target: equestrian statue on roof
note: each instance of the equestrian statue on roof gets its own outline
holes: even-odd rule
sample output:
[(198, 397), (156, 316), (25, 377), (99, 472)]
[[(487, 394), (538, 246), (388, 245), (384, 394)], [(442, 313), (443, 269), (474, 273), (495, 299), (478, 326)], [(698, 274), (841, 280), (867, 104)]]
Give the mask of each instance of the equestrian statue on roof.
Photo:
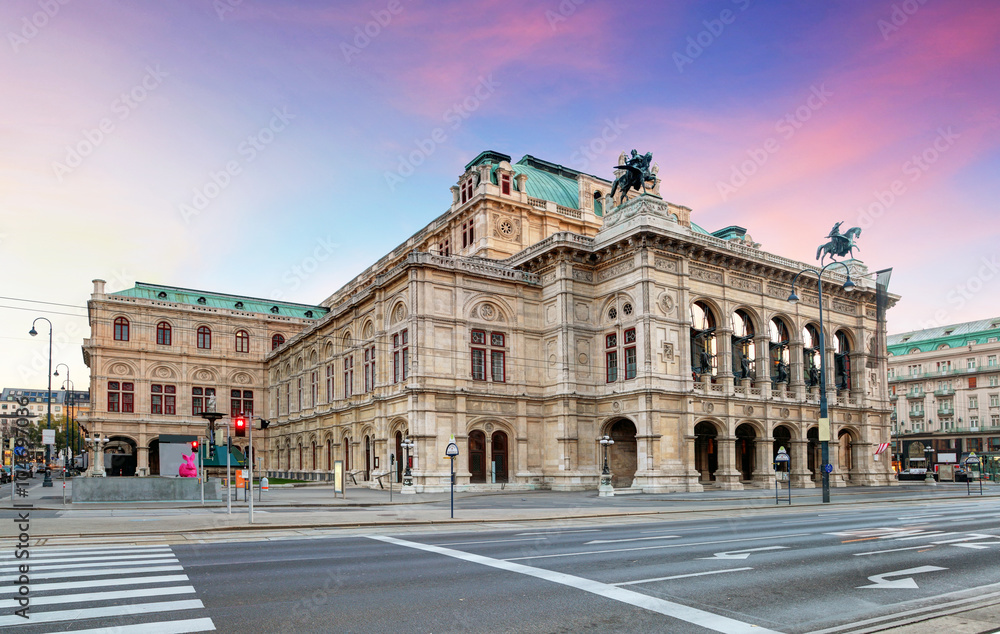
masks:
[(861, 234), (861, 228), (857, 227), (852, 227), (842, 234), (838, 231), (843, 222), (836, 223), (827, 237), (832, 239), (831, 241), (820, 246), (817, 251), (816, 258), (823, 264), (826, 256), (829, 255), (833, 261), (834, 256), (843, 257), (850, 255), (853, 259), (853, 249), (859, 248), (853, 240)]
[(651, 170), (652, 162), (652, 153), (648, 152), (644, 155), (639, 155), (634, 148), (629, 158), (621, 165), (616, 166), (615, 169), (625, 170), (623, 174), (614, 181), (610, 195), (613, 202), (616, 191), (621, 187), (621, 197), (618, 204), (624, 203), (630, 189), (646, 191), (645, 183), (649, 180), (653, 183), (652, 187), (656, 187), (657, 175)]

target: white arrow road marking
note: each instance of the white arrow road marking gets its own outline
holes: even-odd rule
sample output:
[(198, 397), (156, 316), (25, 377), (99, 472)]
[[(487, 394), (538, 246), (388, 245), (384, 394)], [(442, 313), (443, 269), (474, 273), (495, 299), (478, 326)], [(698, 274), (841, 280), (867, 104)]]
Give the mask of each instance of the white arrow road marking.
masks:
[(971, 533), (963, 537), (930, 542), (934, 544), (945, 544), (985, 539), (993, 539), (998, 536), (986, 534)]
[(963, 543), (951, 544), (954, 546), (973, 549), (988, 549), (990, 545), (1000, 545), (1000, 541), (994, 541), (992, 542)]
[(628, 538), (605, 540), (593, 540), (585, 543), (584, 545), (628, 542), (663, 539), (670, 539), (677, 538), (677, 535), (663, 535), (661, 536), (656, 536), (632, 538)]
[(713, 557), (704, 557), (698, 559), (747, 559), (752, 552), (779, 550), (780, 549), (786, 549), (789, 547), (783, 546), (772, 546), (770, 547), (764, 547), (734, 551), (730, 551), (714, 553)]
[(935, 571), (946, 570), (945, 568), (934, 566), (922, 566), (920, 567), (880, 574), (868, 577), (873, 583), (872, 585), (860, 586), (856, 588), (906, 589), (918, 589), (917, 583), (910, 577), (893, 581), (888, 580), (887, 577), (892, 577), (906, 575), (912, 575)]

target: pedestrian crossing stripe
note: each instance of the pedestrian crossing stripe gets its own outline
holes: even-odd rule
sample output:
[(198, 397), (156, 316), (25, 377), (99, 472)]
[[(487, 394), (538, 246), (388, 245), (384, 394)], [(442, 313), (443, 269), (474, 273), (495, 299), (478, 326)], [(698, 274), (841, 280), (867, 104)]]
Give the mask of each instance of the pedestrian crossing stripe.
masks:
[[(68, 626), (85, 627), (87, 620), (99, 619), (100, 628), (70, 630), (78, 634), (96, 633), (137, 634), (178, 634), (216, 630), (211, 618), (181, 618), (184, 612), (205, 608), (187, 574), (159, 574), (164, 573), (183, 573), (183, 567), (169, 546), (149, 546), (94, 548), (50, 548), (38, 546), (31, 549), (31, 558), (24, 562), (0, 556), (0, 582), (16, 582), (19, 575), (18, 565), (30, 565), (30, 619), (26, 619), (12, 612), (22, 607), (16, 597), (0, 599), (0, 627), (49, 624), (53, 630), (63, 631)], [(128, 624), (117, 625), (115, 621), (127, 619)]]

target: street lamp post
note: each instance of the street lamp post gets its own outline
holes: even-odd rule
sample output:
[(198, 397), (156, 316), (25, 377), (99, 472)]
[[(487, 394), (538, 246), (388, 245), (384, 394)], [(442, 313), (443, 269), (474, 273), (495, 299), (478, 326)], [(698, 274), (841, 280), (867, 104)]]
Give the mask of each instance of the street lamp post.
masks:
[(415, 448), (415, 441), (409, 437), (402, 440), (400, 445), (405, 451), (405, 469), (403, 477), (403, 485), (401, 488), (401, 493), (406, 494), (413, 494), (415, 491), (413, 484), (410, 461), (410, 451)]
[(614, 488), (611, 482), (612, 476), (609, 468), (608, 455), (609, 447), (614, 444), (614, 440), (607, 435), (603, 435), (599, 440), (603, 450), (603, 466), (599, 489), (599, 497), (607, 497), (614, 496)]
[(64, 383), (64, 393), (66, 397), (64, 401), (66, 408), (65, 420), (66, 420), (66, 437), (67, 459), (70, 462), (64, 462), (64, 477), (69, 474), (69, 468), (74, 460), (74, 455), (72, 437), (72, 402), (74, 389), (74, 385), (70, 378), (70, 369), (68, 365), (64, 363), (58, 363), (52, 376), (59, 376), (59, 366), (66, 367), (66, 379)]
[[(47, 398), (47, 420), (46, 429), (51, 429), (51, 398), (52, 356), (52, 342), (53, 328), (52, 323), (49, 319), (42, 317), (38, 317), (32, 323), (32, 327), (29, 333), (32, 337), (38, 334), (35, 328), (35, 323), (40, 320), (46, 321), (49, 325), (48, 379)], [(51, 458), (51, 445), (47, 444), (45, 453), (46, 457), (45, 473), (42, 486), (49, 487), (53, 486), (49, 467)]]
[(828, 403), (826, 387), (826, 356), (823, 312), (822, 279), (824, 273), (832, 266), (839, 265), (843, 267), (847, 274), (847, 279), (842, 287), (845, 292), (854, 291), (855, 285), (850, 276), (850, 270), (845, 263), (838, 261), (832, 261), (819, 269), (805, 268), (794, 276), (788, 301), (793, 304), (798, 302), (799, 298), (795, 293), (795, 284), (802, 273), (811, 272), (817, 276), (819, 316), (820, 380), (820, 396), (819, 437), (821, 445), (822, 473), (822, 503), (830, 503), (830, 472), (832, 468), (829, 463), (829, 443), (831, 434), (828, 413)]
[(924, 447), (926, 469), (925, 480), (925, 484), (937, 485), (936, 481), (934, 477), (934, 472), (932, 466), (932, 459), (934, 450), (929, 444)]

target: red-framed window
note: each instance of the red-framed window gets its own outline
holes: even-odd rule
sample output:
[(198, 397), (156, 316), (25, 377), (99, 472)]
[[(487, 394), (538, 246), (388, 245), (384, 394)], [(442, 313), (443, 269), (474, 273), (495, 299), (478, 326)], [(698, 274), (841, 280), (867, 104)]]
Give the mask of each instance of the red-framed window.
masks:
[(489, 343), (487, 348), (487, 333), (483, 330), (472, 330), (470, 340), (472, 346), (470, 350), (472, 376), (473, 380), (487, 380), (487, 374), (486, 363), (489, 359), (489, 378), (494, 382), (506, 382), (506, 338), (503, 332), (489, 332)]
[(197, 415), (203, 411), (207, 411), (208, 401), (209, 397), (217, 395), (215, 388), (209, 387), (192, 387), (192, 414)]
[(473, 178), (470, 176), (461, 186), (461, 202), (463, 204), (472, 198), (473, 194)]
[(247, 331), (243, 330), (238, 330), (235, 335), (235, 351), (242, 353), (249, 353), (250, 343), (250, 337)]
[(393, 335), (393, 382), (397, 383), (402, 380), (406, 380), (408, 376), (408, 329), (405, 329), (400, 332)]
[(274, 334), (272, 337), (272, 350), (274, 350), (280, 346), (285, 343), (285, 337), (281, 334)]
[(450, 256), (450, 239), (446, 238), (441, 242), (439, 244), (439, 254), (443, 256)]
[(365, 392), (368, 392), (374, 389), (375, 385), (375, 349), (374, 345), (364, 349), (364, 378)]
[(472, 245), (475, 239), (474, 234), (474, 219), (470, 219), (461, 225), (462, 236), (462, 249)]
[(318, 393), (318, 372), (314, 371), (311, 374), (310, 406), (315, 407), (317, 403)]
[(172, 329), (169, 323), (162, 321), (157, 324), (156, 335), (158, 345), (168, 346), (172, 345)]
[(211, 329), (206, 326), (200, 326), (197, 330), (197, 347), (200, 349), (211, 349)]
[(164, 384), (153, 384), (150, 386), (151, 396), (151, 414), (172, 415), (176, 414), (176, 386)]
[(618, 375), (618, 353), (616, 349), (614, 350), (610, 350), (606, 352), (606, 382), (613, 382), (617, 381)]
[(624, 350), (625, 364), (625, 380), (635, 379), (637, 372), (636, 330), (636, 328), (630, 328), (624, 331), (624, 342), (625, 346)]
[(241, 415), (248, 418), (252, 418), (254, 410), (253, 399), (253, 390), (248, 390), (231, 389), (231, 400), (230, 415), (233, 416)]
[(334, 376), (335, 370), (333, 364), (326, 365), (326, 400), (328, 404), (334, 400)]
[[(486, 352), (485, 348), (471, 347), (471, 365), (472, 379), (482, 381), (486, 380)], [(486, 335), (485, 331), (479, 330), (472, 330), (470, 342), (474, 346), (485, 346), (486, 339)]]
[(343, 362), (344, 372), (344, 397), (347, 398), (352, 396), (353, 377), (353, 357), (350, 356), (345, 357)]
[(130, 382), (108, 381), (108, 412), (113, 412), (130, 413), (134, 412), (134, 383)]
[(501, 174), (500, 181), (502, 194), (507, 195), (511, 195), (511, 176), (508, 174)]
[(119, 317), (114, 320), (114, 340), (119, 341), (129, 341), (129, 333), (130, 327), (129, 320), (124, 317)]

